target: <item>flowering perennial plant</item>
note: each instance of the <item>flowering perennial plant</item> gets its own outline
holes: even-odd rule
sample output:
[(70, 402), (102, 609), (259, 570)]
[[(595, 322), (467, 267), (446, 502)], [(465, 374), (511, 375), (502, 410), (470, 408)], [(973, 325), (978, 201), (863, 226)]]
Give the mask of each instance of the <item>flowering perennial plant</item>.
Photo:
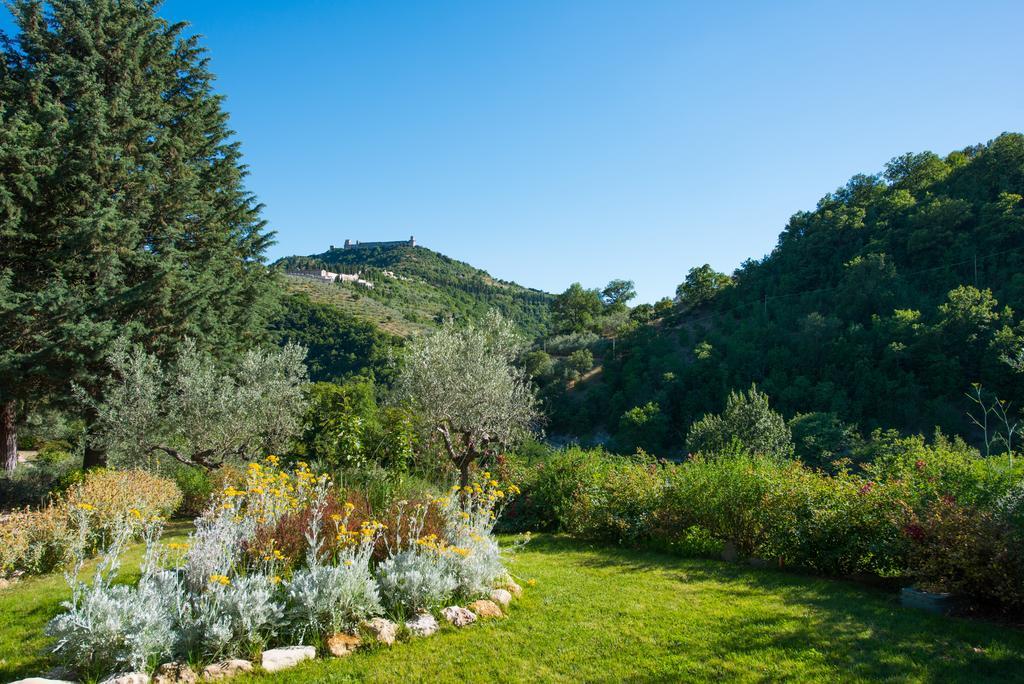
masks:
[(436, 502), (441, 508), (445, 523), (445, 535), (451, 542), (455, 551), (454, 564), (459, 593), (469, 596), (485, 595), (506, 572), (504, 565), (503, 552), (493, 534), (494, 527), (501, 512), (508, 500), (520, 492), (514, 484), (509, 484), (504, 488), (486, 471), (471, 484), (461, 490), (456, 486), (451, 489), (448, 496), (440, 498)]
[[(287, 470), (274, 457), (249, 465), (243, 486), (227, 485), (199, 519), (187, 543), (159, 544), (162, 519), (145, 510), (131, 509), (113, 527), (91, 585), (77, 580), (85, 554), (80, 552), (75, 570), (66, 576), (73, 592), (65, 613), (51, 620), (46, 631), (55, 639), (52, 651), (64, 663), (89, 678), (127, 669), (149, 672), (161, 659), (175, 657), (201, 663), (231, 657), (255, 657), (262, 649), (286, 641), (319, 644), (332, 633), (355, 630), (361, 621), (387, 612), (398, 619), (425, 610), (436, 610), (454, 599), (482, 597), (506, 576), (501, 549), (491, 533), (500, 508), (515, 486), (502, 489), (488, 473), (464, 491), (454, 487), (447, 496), (419, 503), (398, 502), (390, 527), (356, 513), (356, 505), (335, 500), (328, 477), (315, 475), (305, 463)], [(141, 526), (147, 547), (137, 586), (113, 584), (121, 551)], [(275, 544), (274, 533), (282, 521), (303, 521), (306, 548), (297, 558), (287, 557)], [(84, 500), (75, 506), (80, 539), (75, 548), (86, 549), (93, 506)], [(443, 532), (424, 533), (427, 518), (443, 520)], [(378, 563), (373, 559), (381, 547), (388, 555)]]
[(354, 505), (346, 502), (343, 513), (331, 514), (336, 542), (333, 557), (322, 558), (324, 541), (321, 536), (325, 497), (321, 497), (315, 502), (307, 536), (307, 566), (295, 571), (288, 585), (289, 614), (297, 637), (301, 642), (327, 634), (354, 629), (361, 620), (381, 614), (382, 609), (378, 588), (369, 566), (375, 545), (383, 528), (379, 522), (364, 522), (353, 530), (348, 528)]
[(85, 560), (85, 538), (89, 531), (85, 517), (88, 509), (77, 509), (81, 518), (79, 528), (82, 539), (77, 546), (76, 564), (65, 576), (72, 589), (72, 598), (63, 604), (67, 611), (51, 620), (45, 632), (55, 640), (52, 649), (59, 659), (84, 674), (99, 675), (124, 668), (142, 670), (155, 666), (159, 658), (169, 655), (175, 642), (174, 623), (174, 597), (173, 576), (160, 569), (160, 549), (157, 543), (161, 522), (158, 518), (147, 521), (145, 532), (146, 551), (142, 565), (142, 577), (135, 587), (112, 583), (118, 572), (120, 555), (136, 529), (127, 522), (118, 528), (100, 558), (90, 586), (77, 579)]

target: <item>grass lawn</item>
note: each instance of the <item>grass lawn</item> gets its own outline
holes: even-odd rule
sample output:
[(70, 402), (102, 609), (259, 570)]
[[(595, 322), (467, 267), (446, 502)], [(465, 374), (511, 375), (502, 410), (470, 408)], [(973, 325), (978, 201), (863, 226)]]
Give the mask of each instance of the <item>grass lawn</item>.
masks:
[[(704, 560), (691, 560), (591, 546), (561, 537), (541, 535), (516, 557), (512, 571), (524, 582), (532, 577), (538, 581), (513, 608), (510, 618), (461, 629), (446, 628), (436, 636), (359, 654), (345, 659), (312, 662), (278, 675), (253, 676), (233, 681), (316, 682), (375, 681), (687, 681), (691, 680), (904, 681), (1024, 680), (1024, 632), (1002, 626), (936, 616), (901, 608), (893, 596), (846, 583)], [(0, 680), (45, 672), (45, 662), (32, 652), (44, 644), (39, 632), (66, 593), (59, 577), (28, 580), (0, 595)]]

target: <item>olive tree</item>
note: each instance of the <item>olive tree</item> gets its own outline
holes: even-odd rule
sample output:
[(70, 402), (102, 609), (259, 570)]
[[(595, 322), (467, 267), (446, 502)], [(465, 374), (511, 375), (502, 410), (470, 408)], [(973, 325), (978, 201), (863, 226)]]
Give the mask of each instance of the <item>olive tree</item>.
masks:
[[(174, 360), (164, 363), (141, 348), (120, 339), (107, 358), (111, 372), (104, 387), (103, 401), (90, 404), (97, 414), (96, 431), (92, 437), (107, 454), (111, 466), (156, 468), (161, 460), (172, 459), (186, 465), (212, 469), (230, 461), (239, 461), (285, 448), (300, 429), (304, 407), (303, 388), (306, 382), (305, 348), (290, 344), (280, 348), (250, 350), (230, 367), (218, 367), (211, 355), (199, 351), (191, 340), (185, 340)], [(93, 401), (85, 391), (78, 390), (79, 397), (86, 403)]]
[(538, 405), (534, 390), (525, 371), (513, 364), (523, 345), (511, 322), (493, 310), (481, 323), (461, 326), (449, 321), (434, 333), (413, 340), (409, 345), (395, 385), (395, 398), (409, 407), (433, 437), (440, 440), (448, 456), (459, 471), (461, 487), (468, 486), (471, 468), (475, 462), (494, 457), (502, 449), (514, 444), (532, 432), (539, 422)]

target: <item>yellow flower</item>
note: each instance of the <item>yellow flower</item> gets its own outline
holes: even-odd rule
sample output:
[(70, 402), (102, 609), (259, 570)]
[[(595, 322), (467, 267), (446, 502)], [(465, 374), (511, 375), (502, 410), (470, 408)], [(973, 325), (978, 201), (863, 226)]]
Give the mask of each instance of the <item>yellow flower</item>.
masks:
[(141, 519), (142, 515), (140, 511), (138, 509), (132, 508), (129, 512), (133, 517), (137, 519)]
[(533, 578), (531, 578), (527, 580), (527, 584), (532, 587), (536, 585), (537, 581)]
[(214, 574), (210, 576), (210, 583), (226, 586), (230, 584), (230, 580), (227, 576), (223, 575)]
[(353, 561), (351, 560), (345, 560), (344, 563), (347, 566), (349, 566), (353, 565)]
[(342, 520), (343, 516), (339, 514), (335, 513), (330, 516), (333, 521), (337, 522)]
[(275, 584), (279, 584), (282, 581), (280, 576), (273, 576), (271, 579), (272, 584), (277, 585)]
[(94, 506), (88, 503), (79, 503), (77, 506), (78, 509), (86, 511), (91, 511), (96, 510)]

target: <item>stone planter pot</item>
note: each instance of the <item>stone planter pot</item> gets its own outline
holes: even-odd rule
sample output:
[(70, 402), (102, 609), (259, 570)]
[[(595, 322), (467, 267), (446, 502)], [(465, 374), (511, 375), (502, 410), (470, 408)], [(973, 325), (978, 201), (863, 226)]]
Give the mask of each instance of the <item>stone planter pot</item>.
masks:
[(900, 599), (901, 605), (943, 615), (947, 615), (954, 611), (956, 604), (955, 598), (951, 594), (945, 593), (928, 592), (912, 587), (904, 587), (900, 593)]

